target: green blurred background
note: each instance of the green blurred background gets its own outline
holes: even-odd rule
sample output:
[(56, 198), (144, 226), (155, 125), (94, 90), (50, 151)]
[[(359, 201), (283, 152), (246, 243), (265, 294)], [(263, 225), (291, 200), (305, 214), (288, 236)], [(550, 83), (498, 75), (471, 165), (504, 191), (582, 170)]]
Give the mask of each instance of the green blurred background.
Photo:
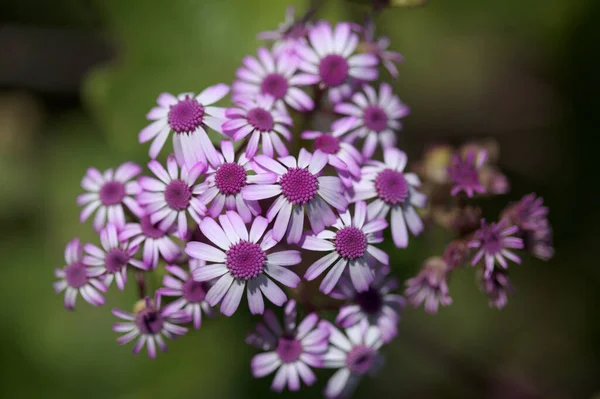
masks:
[[(160, 92), (198, 91), (210, 84), (231, 81), (242, 57), (260, 45), (254, 35), (281, 22), (288, 2), (305, 11), (309, 0), (53, 0), (3, 0), (0, 4), (0, 253), (2, 264), (0, 284), (1, 397), (176, 398), (278, 397), (268, 391), (271, 378), (254, 381), (248, 370), (253, 351), (243, 341), (254, 320), (241, 312), (231, 319), (219, 318), (171, 345), (156, 361), (130, 354), (131, 348), (115, 344), (110, 307), (129, 308), (135, 299), (135, 286), (120, 292), (111, 288), (105, 308), (94, 308), (79, 299), (76, 313), (63, 310), (61, 296), (52, 294), (53, 268), (63, 266), (63, 245), (74, 236), (95, 241), (90, 224), (80, 225), (75, 201), (81, 178), (89, 164), (104, 169), (130, 159), (145, 164), (148, 146), (137, 144), (137, 133), (146, 123), (144, 116)], [(548, 263), (530, 259), (510, 272), (517, 292), (503, 311), (491, 310), (474, 282), (473, 270), (459, 270), (449, 285), (455, 304), (430, 317), (420, 309), (406, 309), (399, 337), (384, 350), (388, 362), (376, 378), (363, 381), (355, 397), (470, 398), (590, 398), (600, 391), (599, 267), (593, 249), (598, 240), (597, 179), (597, 135), (600, 118), (598, 55), (600, 48), (600, 2), (596, 0), (431, 0), (425, 8), (387, 10), (376, 19), (379, 33), (391, 36), (393, 48), (406, 56), (395, 90), (412, 109), (399, 143), (415, 160), (429, 142), (459, 143), (473, 138), (496, 137), (501, 146), (501, 165), (514, 185), (509, 196), (484, 203), (492, 219), (506, 202), (532, 191), (544, 196), (550, 208), (557, 250), (555, 259)], [(415, 274), (424, 258), (442, 251), (445, 234), (435, 229), (403, 251), (390, 248), (396, 274), (403, 279)], [(333, 20), (361, 20), (365, 7), (340, 0), (328, 0), (318, 15)], [(320, 385), (286, 397), (317, 397), (329, 372), (322, 372)]]

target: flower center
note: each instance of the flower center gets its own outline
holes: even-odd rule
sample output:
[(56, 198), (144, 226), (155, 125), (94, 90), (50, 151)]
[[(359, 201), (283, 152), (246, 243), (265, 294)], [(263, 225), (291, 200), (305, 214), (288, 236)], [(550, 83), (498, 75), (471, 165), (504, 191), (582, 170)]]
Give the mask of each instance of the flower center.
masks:
[(255, 278), (262, 273), (267, 259), (266, 255), (259, 245), (246, 241), (241, 241), (229, 248), (226, 254), (226, 264), (231, 273), (235, 278), (240, 279), (247, 280)]
[(482, 232), (481, 236), (482, 242), (482, 247), (487, 253), (494, 254), (502, 252), (503, 246), (503, 242), (502, 238), (497, 231), (488, 228), (487, 231)]
[(204, 282), (197, 282), (190, 278), (184, 282), (183, 289), (183, 296), (188, 302), (193, 303), (201, 303), (205, 298), (208, 288), (207, 284)]
[(250, 124), (256, 129), (263, 132), (272, 130), (274, 126), (274, 120), (271, 114), (266, 110), (262, 108), (259, 107), (249, 110), (247, 114), (247, 119)]
[(113, 248), (106, 253), (105, 258), (105, 266), (108, 273), (116, 273), (120, 271), (122, 267), (126, 266), (129, 261), (129, 256), (123, 249), (119, 248)]
[(334, 241), (336, 250), (343, 258), (351, 260), (364, 256), (367, 246), (367, 239), (364, 233), (356, 227), (351, 226), (349, 227), (344, 227), (337, 232)]
[(327, 154), (337, 154), (340, 148), (339, 141), (334, 135), (324, 134), (319, 136), (315, 139), (314, 146), (315, 150), (320, 150)]
[(459, 186), (468, 187), (475, 186), (479, 184), (479, 176), (477, 170), (473, 164), (465, 160), (460, 160), (452, 165), (450, 172), (451, 178), (454, 183)]
[(68, 266), (65, 270), (66, 274), (65, 278), (70, 287), (79, 288), (87, 284), (88, 280), (86, 271), (86, 267), (80, 262), (76, 262)]
[(159, 333), (163, 327), (163, 320), (160, 314), (157, 310), (144, 308), (137, 313), (135, 322), (137, 326), (140, 330), (142, 334), (150, 335), (154, 335)]
[(346, 365), (351, 372), (359, 375), (363, 375), (369, 371), (374, 364), (376, 359), (377, 354), (374, 349), (365, 345), (361, 344), (356, 346), (347, 354), (346, 361)]
[(361, 292), (357, 292), (355, 296), (355, 300), (364, 312), (370, 315), (376, 314), (381, 310), (383, 303), (383, 299), (379, 291), (371, 287), (367, 291)]
[(125, 196), (125, 187), (123, 183), (115, 181), (109, 181), (104, 184), (101, 188), (99, 194), (100, 199), (103, 205), (107, 206), (119, 204)]
[(348, 76), (349, 66), (345, 58), (336, 54), (331, 54), (326, 56), (320, 61), (319, 72), (322, 82), (328, 86), (333, 87), (338, 86), (344, 82)]
[(378, 133), (382, 132), (383, 130), (387, 128), (388, 117), (384, 110), (378, 106), (371, 106), (373, 105), (367, 107), (364, 111), (363, 119), (366, 127)]
[(195, 99), (187, 95), (185, 99), (181, 100), (176, 104), (171, 106), (168, 115), (168, 122), (172, 130), (178, 133), (190, 133), (196, 130), (202, 123), (204, 115), (204, 107)]
[(143, 235), (149, 238), (157, 239), (162, 238), (166, 233), (151, 223), (149, 216), (143, 216), (140, 221), (140, 225)]
[(296, 339), (292, 337), (287, 337), (283, 336), (278, 339), (278, 343), (276, 351), (280, 358), (284, 363), (290, 363), (295, 362), (299, 358), (302, 353), (303, 348), (301, 342)]
[(288, 88), (288, 83), (286, 78), (281, 75), (277, 73), (271, 73), (264, 78), (261, 84), (261, 93), (270, 95), (277, 99), (281, 99), (286, 95)]
[(385, 169), (378, 174), (375, 180), (375, 189), (381, 199), (390, 205), (395, 205), (404, 202), (408, 196), (409, 191), (409, 187), (403, 173), (390, 169)]
[(165, 193), (165, 200), (168, 206), (174, 210), (179, 211), (187, 209), (189, 205), (192, 196), (192, 192), (190, 188), (186, 183), (181, 180), (173, 180), (166, 186)]
[(246, 184), (246, 172), (244, 168), (236, 163), (225, 163), (217, 169), (215, 176), (215, 183), (220, 192), (225, 195), (237, 195)]
[(283, 194), (287, 200), (296, 205), (302, 205), (307, 203), (315, 197), (319, 188), (317, 177), (310, 173), (307, 169), (301, 168), (290, 168), (286, 173), (281, 176), (280, 183)]

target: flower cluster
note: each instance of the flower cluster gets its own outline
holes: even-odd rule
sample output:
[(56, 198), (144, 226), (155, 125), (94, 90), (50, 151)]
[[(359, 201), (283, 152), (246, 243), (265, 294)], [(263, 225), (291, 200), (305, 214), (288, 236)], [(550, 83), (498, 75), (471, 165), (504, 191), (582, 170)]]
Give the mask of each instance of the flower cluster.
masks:
[[(551, 229), (543, 202), (532, 195), (509, 207), (499, 223), (486, 223), (466, 200), (481, 195), (506, 193), (499, 170), (490, 169), (488, 151), (477, 147), (456, 151), (436, 175), (427, 159), (409, 168), (407, 154), (397, 147), (397, 136), (410, 109), (397, 97), (389, 83), (374, 84), (383, 66), (396, 78), (400, 54), (387, 50), (389, 40), (375, 38), (373, 25), (362, 28), (354, 24), (310, 20), (312, 13), (296, 21), (292, 12), (277, 30), (260, 34), (273, 45), (259, 48), (255, 56), (245, 56), (231, 86), (219, 83), (198, 93), (161, 94), (146, 118), (152, 122), (139, 133), (139, 143), (151, 142), (147, 167), (151, 175), (142, 175), (142, 167), (131, 162), (103, 172), (91, 167), (80, 184), (86, 192), (77, 198), (83, 223), (95, 212), (93, 223), (101, 245), (71, 241), (65, 251), (66, 266), (56, 271), (56, 292), (65, 291), (65, 308), (74, 309), (78, 292), (88, 303), (100, 307), (113, 280), (121, 291), (134, 280), (140, 299), (131, 312), (114, 309), (113, 314), (124, 321), (114, 324), (113, 331), (125, 334), (116, 340), (123, 345), (135, 339), (134, 354), (146, 347), (151, 358), (167, 348), (165, 341), (186, 334), (188, 327), (201, 328), (203, 317), (232, 316), (245, 309), (264, 318), (246, 340), (261, 351), (250, 361), (252, 374), (258, 378), (274, 373), (272, 390), (296, 390), (316, 383), (315, 367), (336, 369), (323, 391), (328, 398), (347, 397), (363, 375), (375, 373), (382, 361), (380, 349), (398, 336), (398, 326), (405, 304), (424, 305), (431, 314), (452, 302), (447, 281), (450, 272), (472, 258), (472, 265), (482, 264), (482, 288), (495, 308), (504, 306), (512, 289), (507, 273), (509, 261), (521, 263), (514, 250), (526, 248), (544, 260), (552, 256)], [(428, 221), (445, 220), (461, 233), (441, 257), (429, 258), (417, 276), (407, 281), (406, 298), (401, 295), (384, 241), (389, 237), (399, 252), (424, 231)], [(334, 320), (326, 320), (309, 290), (312, 284), (338, 313)], [(146, 279), (159, 268), (163, 286), (149, 294)], [(427, 199), (456, 200), (455, 207), (442, 218), (437, 203)], [(272, 308), (284, 308), (281, 322)], [(159, 160), (167, 151), (171, 137), (173, 153)], [(229, 94), (232, 105), (219, 104)]]

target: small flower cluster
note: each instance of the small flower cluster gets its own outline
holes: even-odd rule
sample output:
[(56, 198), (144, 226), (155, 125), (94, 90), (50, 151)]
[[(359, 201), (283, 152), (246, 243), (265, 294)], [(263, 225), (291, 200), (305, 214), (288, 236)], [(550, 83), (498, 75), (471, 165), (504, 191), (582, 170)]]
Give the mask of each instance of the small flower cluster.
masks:
[[(395, 339), (405, 303), (424, 304), (428, 313), (451, 303), (447, 281), (449, 271), (465, 262), (470, 250), (476, 250), (472, 264), (484, 263), (482, 287), (496, 307), (503, 307), (512, 288), (506, 273), (508, 261), (521, 262), (512, 249), (529, 248), (542, 259), (552, 256), (551, 231), (541, 200), (531, 196), (508, 208), (502, 222), (489, 224), (482, 220), (480, 229), (461, 228), (469, 232), (451, 245), (444, 256), (429, 259), (418, 276), (407, 281), (406, 299), (400, 294), (398, 281), (391, 276), (390, 255), (379, 247), (389, 232), (395, 248), (407, 248), (410, 237), (424, 232), (423, 214), (431, 219), (433, 205), (427, 204), (432, 178), (424, 182), (407, 167), (407, 155), (397, 147), (396, 137), (409, 110), (386, 83), (372, 86), (382, 65), (396, 78), (400, 54), (388, 50), (388, 39), (375, 39), (373, 25), (361, 28), (351, 24), (295, 19), (292, 12), (277, 30), (259, 35), (275, 43), (244, 58), (231, 87), (231, 108), (217, 106), (230, 92), (230, 85), (218, 84), (195, 93), (161, 94), (146, 117), (152, 122), (139, 133), (140, 143), (150, 142), (148, 169), (152, 174), (140, 176), (143, 168), (130, 162), (104, 172), (90, 167), (80, 184), (86, 192), (78, 197), (82, 223), (91, 217), (101, 245), (71, 241), (65, 251), (66, 266), (56, 271), (55, 291), (65, 291), (65, 307), (73, 310), (78, 293), (90, 304), (100, 307), (113, 280), (122, 291), (133, 274), (140, 298), (131, 312), (115, 309), (112, 314), (123, 320), (112, 327), (122, 345), (135, 339), (134, 354), (146, 347), (151, 358), (166, 350), (165, 338), (173, 339), (186, 333), (189, 327), (201, 328), (203, 316), (234, 315), (241, 307), (264, 317), (246, 341), (262, 351), (251, 360), (251, 371), (256, 378), (275, 373), (272, 390), (296, 390), (316, 382), (315, 368), (336, 368), (323, 393), (330, 398), (349, 396), (362, 375), (373, 373), (381, 363), (380, 348)], [(486, 151), (471, 148), (450, 158), (440, 183), (449, 197), (504, 192), (506, 187), (483, 177), (486, 170)], [(338, 310), (334, 321), (324, 320), (312, 295), (303, 295), (315, 279), (322, 296)], [(146, 280), (158, 267), (165, 270), (162, 286), (148, 296)], [(311, 126), (317, 112), (332, 114), (332, 125)], [(158, 160), (170, 137), (173, 150), (164, 163)], [(464, 219), (469, 207), (456, 207), (455, 219)], [(284, 308), (281, 323), (271, 306)], [(295, 126), (294, 120), (305, 117), (305, 127)], [(209, 137), (220, 134), (218, 147)]]

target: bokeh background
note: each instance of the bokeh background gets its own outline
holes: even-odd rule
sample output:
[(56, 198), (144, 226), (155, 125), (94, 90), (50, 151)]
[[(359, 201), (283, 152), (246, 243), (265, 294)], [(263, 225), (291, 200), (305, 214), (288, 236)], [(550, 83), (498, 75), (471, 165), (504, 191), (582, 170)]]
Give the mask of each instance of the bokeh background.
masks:
[[(62, 297), (52, 294), (53, 268), (63, 266), (63, 245), (74, 236), (95, 241), (91, 226), (79, 224), (75, 197), (80, 191), (79, 182), (89, 164), (104, 169), (128, 160), (147, 162), (147, 146), (137, 144), (137, 133), (146, 123), (144, 116), (159, 92), (199, 91), (209, 84), (231, 81), (242, 57), (257, 48), (256, 32), (277, 26), (289, 2), (306, 11), (308, 0), (52, 0), (3, 0), (0, 4), (0, 312), (1, 397), (174, 398), (225, 398), (278, 397), (267, 390), (271, 379), (253, 381), (248, 368), (253, 351), (243, 340), (255, 320), (241, 312), (231, 319), (219, 318), (169, 346), (169, 352), (152, 361), (116, 344), (110, 307), (129, 308), (136, 298), (135, 286), (120, 292), (112, 287), (105, 308), (93, 308), (79, 299), (76, 313), (62, 309)], [(399, 337), (384, 350), (388, 362), (376, 378), (363, 380), (355, 397), (466, 398), (590, 398), (600, 391), (600, 322), (598, 317), (600, 269), (595, 251), (598, 240), (597, 174), (600, 76), (597, 63), (600, 46), (600, 2), (596, 0), (431, 0), (425, 8), (387, 10), (376, 19), (379, 33), (391, 36), (393, 48), (406, 56), (395, 90), (412, 109), (399, 143), (416, 160), (430, 142), (458, 143), (475, 138), (496, 137), (501, 147), (500, 165), (513, 182), (511, 194), (484, 204), (492, 219), (505, 203), (535, 190), (551, 208), (550, 219), (555, 228), (556, 256), (550, 263), (530, 259), (510, 271), (517, 293), (503, 311), (492, 310), (476, 286), (472, 270), (456, 271), (449, 287), (455, 304), (430, 317), (420, 309), (406, 309)], [(415, 274), (424, 258), (441, 251), (446, 235), (435, 229), (405, 250), (391, 250), (395, 273), (403, 280)], [(328, 0), (318, 15), (333, 20), (361, 20), (366, 8), (340, 0)], [(322, 372), (320, 385), (288, 397), (318, 397), (328, 372)]]

